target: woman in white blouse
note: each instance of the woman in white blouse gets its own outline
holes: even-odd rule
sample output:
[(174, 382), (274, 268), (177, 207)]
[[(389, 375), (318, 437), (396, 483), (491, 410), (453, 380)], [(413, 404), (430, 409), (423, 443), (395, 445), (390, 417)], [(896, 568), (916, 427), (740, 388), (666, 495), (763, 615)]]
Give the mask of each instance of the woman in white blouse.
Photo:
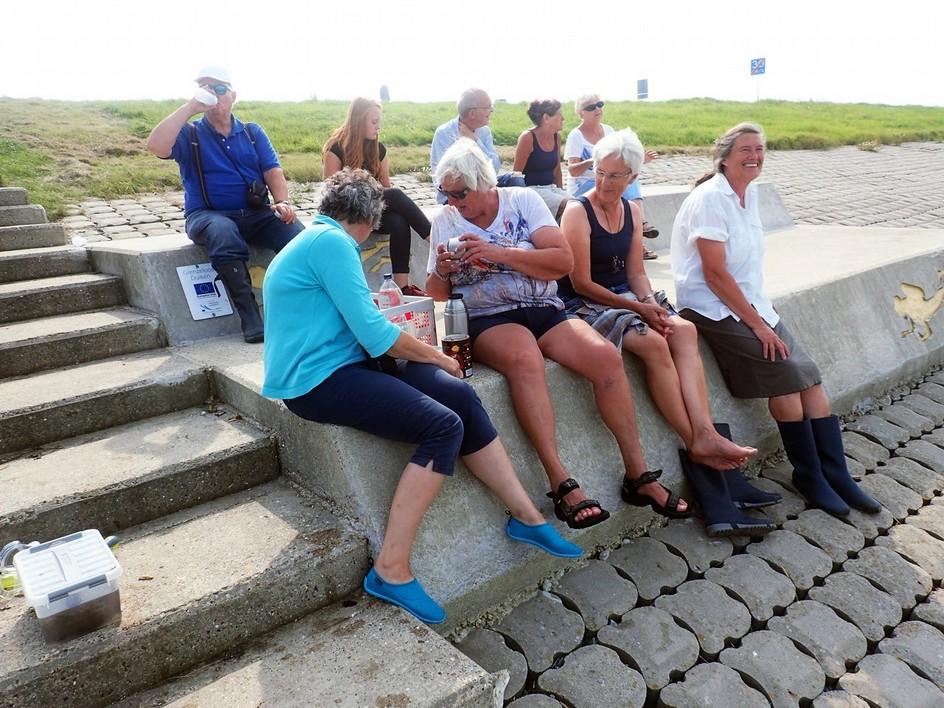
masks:
[(794, 467), (793, 484), (812, 505), (835, 515), (848, 515), (850, 506), (874, 514), (882, 507), (856, 485), (846, 467), (840, 428), (821, 384), (820, 371), (808, 355), (798, 346), (763, 290), (764, 234), (758, 211), (756, 180), (763, 167), (767, 144), (761, 127), (745, 122), (732, 128), (714, 143), (714, 170), (701, 179), (681, 207), (674, 224), (671, 246), (672, 268), (681, 316), (693, 322), (715, 355), (729, 390), (737, 398), (767, 398), (770, 412), (778, 425), (788, 457)]

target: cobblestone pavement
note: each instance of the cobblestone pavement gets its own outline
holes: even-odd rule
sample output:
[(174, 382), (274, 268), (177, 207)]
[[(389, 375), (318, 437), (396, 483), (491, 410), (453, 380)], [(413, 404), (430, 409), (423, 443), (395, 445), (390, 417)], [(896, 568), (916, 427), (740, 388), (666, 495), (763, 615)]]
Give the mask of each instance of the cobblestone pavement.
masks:
[[(870, 226), (944, 228), (944, 143), (911, 143), (898, 146), (882, 146), (873, 152), (846, 147), (825, 151), (782, 151), (769, 153), (763, 178), (774, 183), (788, 209), (798, 223), (811, 224), (827, 223), (854, 226)], [(88, 242), (170, 234), (183, 231), (182, 192), (168, 192), (114, 200), (90, 199), (71, 206), (63, 222), (71, 236)], [(645, 184), (672, 184), (687, 185), (710, 168), (710, 159), (703, 156), (665, 156), (645, 166), (642, 177)], [(393, 177), (394, 184), (402, 188), (421, 206), (435, 205), (434, 189), (410, 174)], [(294, 184), (290, 187), (302, 219), (307, 219), (314, 213), (319, 197), (319, 184)]]
[(517, 606), (495, 627), (474, 629), (455, 644), (488, 671), (507, 669), (512, 676), (504, 696), (513, 708), (619, 706), (811, 706), (820, 708), (944, 706), (944, 417), (944, 371), (937, 371), (910, 391), (882, 399), (880, 408), (847, 424), (843, 436), (850, 468), (885, 508), (874, 516), (855, 511), (842, 520), (806, 506), (789, 484), (791, 469), (785, 462), (764, 471), (757, 485), (784, 495), (783, 503), (763, 510), (779, 527), (763, 539), (708, 539), (699, 519), (672, 521), (595, 558), (546, 586), (539, 594)]

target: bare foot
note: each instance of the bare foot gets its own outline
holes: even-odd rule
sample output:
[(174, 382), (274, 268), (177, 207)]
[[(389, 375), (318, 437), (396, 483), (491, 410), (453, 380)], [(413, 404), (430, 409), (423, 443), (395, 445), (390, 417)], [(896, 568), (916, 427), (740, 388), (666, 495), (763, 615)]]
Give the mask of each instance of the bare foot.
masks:
[(757, 449), (750, 447), (738, 445), (712, 430), (711, 432), (696, 438), (688, 451), (689, 457), (694, 461), (716, 469), (732, 469), (741, 466), (747, 462), (749, 458), (757, 454)]
[[(564, 502), (570, 506), (576, 505), (588, 498), (582, 489), (578, 488), (563, 496)], [(600, 506), (594, 506), (578, 511), (574, 516), (575, 522), (579, 522), (594, 516), (598, 516), (603, 512)]]
[[(659, 482), (652, 482), (638, 487), (638, 492), (643, 495), (653, 499), (657, 505), (664, 508), (668, 501), (670, 491)], [(688, 504), (684, 499), (680, 499), (676, 511), (683, 512), (688, 509)]]
[(384, 580), (388, 582), (397, 584), (409, 582), (414, 578), (409, 565), (398, 564), (394, 563), (388, 564), (380, 555), (374, 562), (374, 568), (379, 576)]

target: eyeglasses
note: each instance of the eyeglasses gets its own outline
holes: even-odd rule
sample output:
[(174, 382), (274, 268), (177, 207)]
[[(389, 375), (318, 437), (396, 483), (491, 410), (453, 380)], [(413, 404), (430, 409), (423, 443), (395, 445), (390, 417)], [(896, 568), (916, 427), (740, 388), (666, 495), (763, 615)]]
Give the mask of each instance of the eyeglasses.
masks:
[(596, 168), (595, 173), (597, 181), (601, 181), (604, 179), (623, 180), (633, 176), (633, 172), (608, 172)]
[(445, 197), (453, 199), (457, 201), (461, 201), (465, 199), (472, 190), (469, 187), (459, 191), (449, 190), (444, 190), (440, 185), (436, 190)]
[(220, 96), (224, 95), (231, 90), (231, 87), (223, 83), (218, 83), (216, 84), (205, 84), (204, 87), (208, 89), (213, 91), (216, 95)]
[(485, 110), (485, 111), (492, 112), (494, 111), (494, 107), (492, 105), (489, 105), (485, 106), (476, 106), (472, 108), (474, 109)]
[(589, 104), (585, 105), (582, 109), (584, 111), (592, 111), (596, 109), (602, 109), (605, 105), (604, 101), (601, 100), (594, 103)]

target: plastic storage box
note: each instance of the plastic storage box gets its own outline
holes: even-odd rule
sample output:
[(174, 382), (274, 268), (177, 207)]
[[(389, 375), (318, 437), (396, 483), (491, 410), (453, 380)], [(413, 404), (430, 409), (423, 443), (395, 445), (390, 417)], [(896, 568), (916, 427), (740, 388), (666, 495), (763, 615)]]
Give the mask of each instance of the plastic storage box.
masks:
[[(422, 341), (432, 346), (437, 346), (438, 342), (434, 304), (433, 299), (429, 297), (407, 296), (403, 295), (401, 305), (381, 310), (382, 314), (389, 320)], [(379, 298), (377, 293), (371, 293), (376, 305)]]
[(61, 641), (81, 635), (121, 620), (121, 611), (118, 584), (121, 569), (113, 553), (97, 530), (84, 530), (19, 552), (12, 558), (27, 602), (34, 610), (47, 641)]

